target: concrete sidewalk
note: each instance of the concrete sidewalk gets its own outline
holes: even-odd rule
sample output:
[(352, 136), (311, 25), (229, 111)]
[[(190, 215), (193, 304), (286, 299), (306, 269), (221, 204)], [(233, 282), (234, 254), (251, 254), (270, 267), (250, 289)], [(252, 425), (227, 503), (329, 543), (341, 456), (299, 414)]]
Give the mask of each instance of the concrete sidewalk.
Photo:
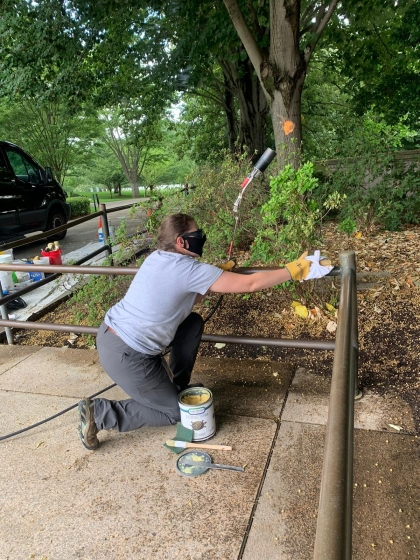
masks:
[[(176, 456), (161, 445), (175, 434), (175, 427), (147, 428), (126, 434), (99, 432), (101, 447), (93, 453), (84, 449), (77, 435), (77, 413), (75, 409), (28, 432), (0, 442), (2, 473), (0, 485), (1, 499), (0, 558), (7, 560), (135, 560), (205, 560), (256, 559), (304, 560), (312, 558), (321, 473), (323, 444), (328, 404), (329, 382), (301, 371), (294, 372), (290, 363), (202, 358), (197, 361), (194, 380), (203, 382), (214, 394), (217, 432), (210, 442), (232, 445), (233, 451), (209, 451), (214, 462), (245, 466), (245, 473), (211, 470), (197, 478), (185, 478), (175, 471)], [(356, 421), (353, 532), (353, 559), (401, 560), (419, 558), (419, 478), (418, 444), (410, 409), (403, 401), (367, 394), (356, 405)], [(2, 345), (0, 353), (0, 431), (2, 436), (50, 416), (113, 383), (98, 364), (96, 351)], [(115, 387), (102, 396), (122, 399), (125, 395)]]

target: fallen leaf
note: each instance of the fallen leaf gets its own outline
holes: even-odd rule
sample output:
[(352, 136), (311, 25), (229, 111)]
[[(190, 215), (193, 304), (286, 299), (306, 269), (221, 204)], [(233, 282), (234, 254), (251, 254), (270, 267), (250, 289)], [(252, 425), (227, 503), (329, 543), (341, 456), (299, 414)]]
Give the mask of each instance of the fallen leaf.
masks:
[(309, 313), (307, 308), (305, 307), (307, 306), (299, 305), (297, 306), (295, 306), (295, 313), (299, 316), (303, 318), (307, 318)]
[(402, 430), (403, 428), (400, 426), (392, 424), (389, 424), (387, 425), (394, 429), (398, 431)]
[(274, 317), (277, 318), (281, 318), (281, 314), (280, 314), (276, 312), (275, 314), (274, 312)]
[(336, 311), (335, 307), (332, 305), (328, 303), (326, 303), (325, 306), (329, 311), (334, 312)]
[(221, 349), (225, 347), (227, 345), (224, 343), (216, 343), (215, 346), (216, 348)]
[(44, 441), (40, 441), (40, 443), (39, 441), (35, 448), (37, 448), (44, 444)]
[(359, 239), (362, 238), (362, 234), (360, 231), (356, 232), (355, 237), (355, 238)]
[(273, 376), (276, 377), (278, 376), (278, 372), (273, 372)]
[(291, 304), (292, 307), (297, 307), (303, 305), (299, 302), (295, 301), (294, 300)]
[(324, 315), (321, 310), (317, 307), (315, 305), (315, 309), (318, 319), (322, 319), (322, 318)]
[(336, 331), (337, 327), (337, 323), (336, 323), (333, 321), (329, 321), (326, 327), (326, 328), (328, 332), (333, 333)]
[(382, 309), (376, 305), (374, 307), (374, 311), (379, 314), (382, 313)]

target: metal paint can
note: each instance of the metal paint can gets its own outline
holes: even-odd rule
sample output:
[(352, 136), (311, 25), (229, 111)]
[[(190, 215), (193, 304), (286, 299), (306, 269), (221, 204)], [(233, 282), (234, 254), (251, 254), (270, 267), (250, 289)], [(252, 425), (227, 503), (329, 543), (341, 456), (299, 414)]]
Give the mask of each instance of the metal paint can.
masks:
[(216, 431), (214, 408), (213, 401), (213, 395), (209, 389), (198, 387), (188, 388), (181, 392), (178, 397), (181, 419), (181, 424), (185, 427), (193, 430), (193, 442), (198, 441), (202, 441), (208, 439), (214, 435)]

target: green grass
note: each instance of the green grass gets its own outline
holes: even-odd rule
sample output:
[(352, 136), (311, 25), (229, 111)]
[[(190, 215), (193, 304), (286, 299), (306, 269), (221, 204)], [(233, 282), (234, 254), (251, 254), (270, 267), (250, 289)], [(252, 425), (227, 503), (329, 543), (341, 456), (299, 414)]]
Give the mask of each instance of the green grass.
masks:
[[(75, 192), (75, 194), (88, 198), (93, 205), (93, 194), (97, 195), (100, 203), (113, 202), (123, 201), (128, 200), (133, 198), (131, 192), (125, 190), (121, 195), (113, 194), (112, 195), (108, 192), (99, 192), (95, 193), (87, 192)], [(145, 194), (144, 189), (140, 188), (139, 193), (140, 198), (144, 198)]]

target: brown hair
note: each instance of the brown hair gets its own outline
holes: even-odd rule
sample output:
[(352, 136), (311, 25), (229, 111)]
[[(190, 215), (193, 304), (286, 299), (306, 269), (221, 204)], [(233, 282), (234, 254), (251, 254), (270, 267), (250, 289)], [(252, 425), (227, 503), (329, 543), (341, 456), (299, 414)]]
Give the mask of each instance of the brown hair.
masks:
[(181, 236), (188, 231), (195, 222), (195, 218), (186, 214), (178, 213), (166, 217), (161, 224), (158, 232), (157, 243), (158, 249), (166, 251), (175, 251), (175, 245), (177, 237)]

